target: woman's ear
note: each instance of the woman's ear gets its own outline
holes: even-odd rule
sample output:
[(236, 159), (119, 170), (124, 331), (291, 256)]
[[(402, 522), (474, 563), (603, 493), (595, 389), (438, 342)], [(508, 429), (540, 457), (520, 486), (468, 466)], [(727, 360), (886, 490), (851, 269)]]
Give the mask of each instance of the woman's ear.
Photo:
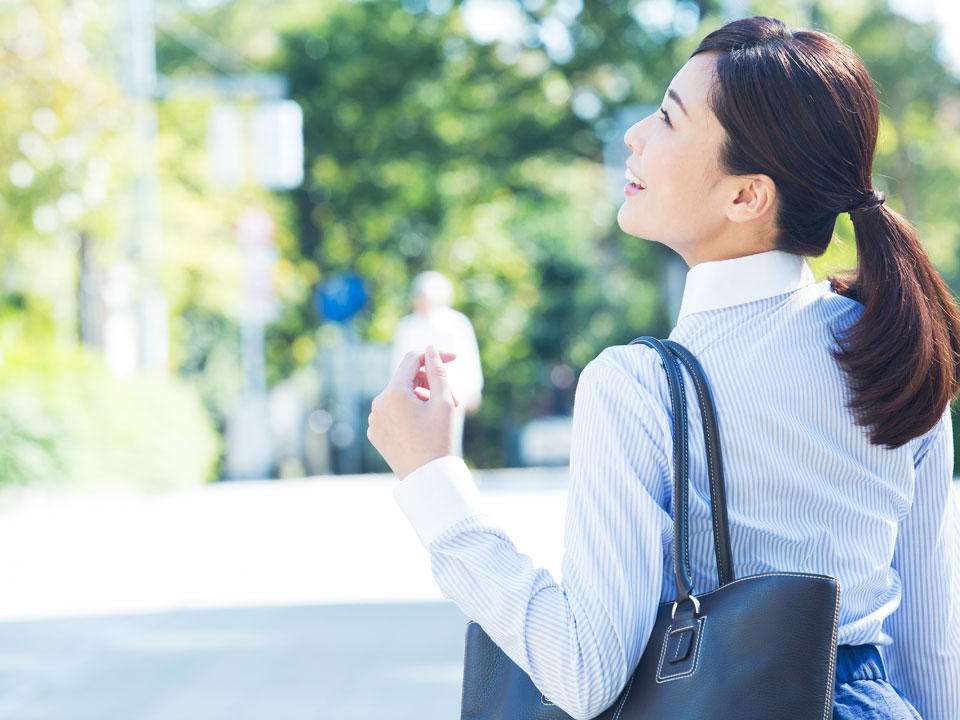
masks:
[(740, 183), (736, 189), (737, 194), (727, 208), (727, 215), (732, 222), (748, 222), (762, 218), (773, 212), (776, 199), (776, 186), (770, 177), (766, 175), (751, 175), (742, 177)]

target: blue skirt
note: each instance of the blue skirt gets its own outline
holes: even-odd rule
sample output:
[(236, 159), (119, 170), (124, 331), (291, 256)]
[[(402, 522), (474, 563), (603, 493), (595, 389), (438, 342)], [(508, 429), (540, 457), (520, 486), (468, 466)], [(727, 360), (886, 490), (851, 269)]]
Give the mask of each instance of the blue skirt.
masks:
[(893, 686), (886, 680), (886, 674), (878, 648), (874, 645), (839, 645), (837, 652), (837, 664), (833, 716), (833, 720), (921, 720), (920, 715), (911, 703)]

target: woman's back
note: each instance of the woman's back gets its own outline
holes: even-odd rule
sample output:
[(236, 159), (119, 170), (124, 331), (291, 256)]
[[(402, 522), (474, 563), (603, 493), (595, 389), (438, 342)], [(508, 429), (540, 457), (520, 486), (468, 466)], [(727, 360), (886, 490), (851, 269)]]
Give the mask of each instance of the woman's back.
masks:
[[(841, 590), (838, 644), (881, 646), (894, 685), (915, 698), (941, 666), (945, 677), (956, 677), (960, 660), (957, 626), (960, 621), (959, 577), (950, 577), (960, 566), (960, 525), (955, 498), (951, 496), (953, 453), (949, 406), (934, 429), (894, 450), (871, 444), (866, 430), (854, 423), (846, 381), (830, 350), (836, 346), (833, 336), (857, 320), (863, 305), (831, 291), (829, 280), (816, 283), (802, 258), (775, 251), (698, 265), (688, 275), (684, 309), (670, 337), (697, 355), (711, 384), (719, 424), (734, 567), (737, 577), (774, 571), (821, 573), (837, 577)], [(718, 587), (701, 419), (691, 379), (685, 371), (690, 429), (690, 557), (695, 593)], [(608, 348), (603, 354), (654, 394), (660, 433), (662, 487), (648, 488), (661, 507), (672, 515), (671, 413), (666, 381), (658, 354), (647, 346), (633, 345)], [(674, 599), (672, 537), (666, 536), (661, 602)], [(960, 708), (960, 688), (954, 689), (951, 702)], [(937, 613), (923, 612), (933, 604)]]

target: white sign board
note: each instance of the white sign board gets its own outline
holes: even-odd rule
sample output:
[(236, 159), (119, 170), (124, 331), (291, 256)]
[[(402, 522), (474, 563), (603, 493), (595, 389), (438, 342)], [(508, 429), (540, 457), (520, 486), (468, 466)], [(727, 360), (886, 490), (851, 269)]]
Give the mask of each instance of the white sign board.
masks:
[(251, 111), (251, 134), (252, 166), (254, 179), (259, 186), (270, 189), (290, 189), (298, 187), (304, 178), (303, 127), (303, 115), (299, 104), (291, 100), (281, 100), (261, 103)]

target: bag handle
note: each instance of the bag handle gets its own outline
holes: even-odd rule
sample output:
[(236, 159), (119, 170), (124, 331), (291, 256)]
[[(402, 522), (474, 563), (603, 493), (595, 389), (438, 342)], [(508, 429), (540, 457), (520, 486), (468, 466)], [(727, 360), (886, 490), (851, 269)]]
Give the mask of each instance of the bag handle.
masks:
[(735, 579), (730, 540), (724, 477), (719, 430), (711, 389), (701, 365), (697, 359), (687, 348), (673, 341), (664, 339), (664, 343), (685, 366), (693, 378), (701, 413), (705, 444), (713, 524), (713, 533), (719, 585), (723, 586)]
[(734, 580), (734, 571), (731, 557), (722, 462), (719, 441), (719, 432), (709, 385), (698, 361), (686, 348), (672, 341), (661, 341), (649, 335), (634, 339), (630, 344), (644, 344), (653, 348), (659, 355), (667, 377), (673, 413), (674, 468), (674, 573), (677, 590), (674, 613), (677, 605), (691, 597), (697, 610), (700, 605), (693, 595), (693, 586), (690, 574), (688, 501), (689, 471), (688, 437), (685, 386), (677, 364), (678, 359), (692, 375), (701, 409), (710, 481), (711, 505), (719, 584), (723, 585)]
[(673, 410), (674, 482), (673, 496), (674, 516), (674, 575), (677, 589), (676, 604), (683, 602), (691, 596), (693, 588), (689, 565), (687, 494), (689, 469), (688, 438), (686, 404), (683, 384), (680, 377), (678, 365), (671, 352), (661, 341), (650, 335), (634, 339), (630, 344), (644, 344), (650, 346), (658, 353), (667, 376), (669, 393)]

